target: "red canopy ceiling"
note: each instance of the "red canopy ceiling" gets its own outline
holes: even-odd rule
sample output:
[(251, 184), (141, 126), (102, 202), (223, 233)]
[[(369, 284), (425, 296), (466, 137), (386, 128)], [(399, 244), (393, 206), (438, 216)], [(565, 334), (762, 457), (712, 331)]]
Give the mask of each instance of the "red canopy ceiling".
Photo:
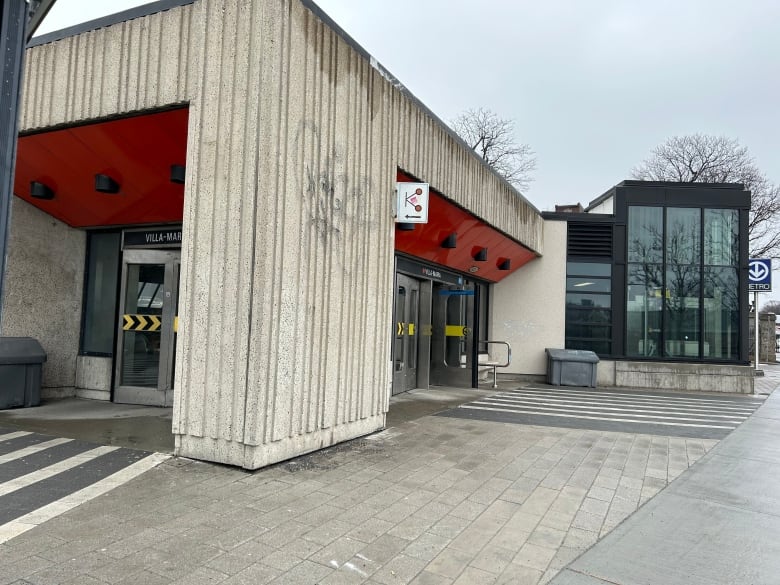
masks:
[[(89, 227), (180, 222), (183, 216), (184, 185), (170, 181), (171, 165), (184, 165), (186, 160), (188, 108), (181, 108), (162, 112), (141, 115), (23, 136), (19, 138), (14, 191), (17, 196), (73, 227)], [(95, 174), (107, 174), (119, 184), (119, 192), (114, 195), (95, 191)], [(54, 198), (49, 200), (35, 198), (30, 195), (31, 181), (43, 183), (54, 192)]]
[[(448, 200), (431, 190), (430, 192), (427, 224), (414, 224), (413, 231), (404, 231), (396, 226), (395, 235), (395, 249), (401, 252), (492, 282), (498, 282), (535, 257), (535, 253)], [(442, 243), (450, 234), (455, 234), (456, 248), (443, 248)], [(396, 179), (401, 182), (416, 182), (412, 178), (399, 171)], [(474, 256), (483, 248), (487, 249), (487, 258), (483, 261), (475, 260)], [(508, 261), (509, 269), (500, 268)]]

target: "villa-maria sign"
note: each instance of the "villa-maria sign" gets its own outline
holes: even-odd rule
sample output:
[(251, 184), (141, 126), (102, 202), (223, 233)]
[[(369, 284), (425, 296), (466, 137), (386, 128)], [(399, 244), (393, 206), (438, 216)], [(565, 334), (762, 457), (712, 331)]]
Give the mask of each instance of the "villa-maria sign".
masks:
[(748, 266), (748, 275), (749, 291), (754, 292), (771, 292), (771, 259), (750, 259)]

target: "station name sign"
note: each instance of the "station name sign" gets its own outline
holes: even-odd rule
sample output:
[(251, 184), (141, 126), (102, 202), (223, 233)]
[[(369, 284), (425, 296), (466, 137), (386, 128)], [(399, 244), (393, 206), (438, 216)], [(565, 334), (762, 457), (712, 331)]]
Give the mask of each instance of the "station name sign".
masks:
[(464, 279), (460, 275), (427, 265), (402, 257), (397, 257), (397, 262), (396, 266), (397, 270), (416, 277), (457, 285), (462, 285)]
[(123, 232), (123, 248), (180, 248), (182, 241), (182, 228), (155, 228), (154, 229), (127, 231)]

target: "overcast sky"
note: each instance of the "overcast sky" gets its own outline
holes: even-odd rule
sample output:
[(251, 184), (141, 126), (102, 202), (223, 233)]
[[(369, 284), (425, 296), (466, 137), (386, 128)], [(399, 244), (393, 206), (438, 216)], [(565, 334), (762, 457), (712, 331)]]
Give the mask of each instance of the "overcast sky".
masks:
[[(773, 0), (655, 0), (647, 3), (630, 0), (319, 0), (318, 5), (445, 122), (470, 108), (484, 107), (515, 121), (518, 141), (530, 144), (539, 159), (535, 179), (524, 195), (541, 210), (552, 209), (556, 203), (587, 203), (630, 174), (631, 169), (668, 137), (699, 132), (736, 138), (748, 149), (772, 182), (780, 182), (780, 3)], [(129, 0), (58, 0), (39, 32), (55, 30), (146, 2)]]

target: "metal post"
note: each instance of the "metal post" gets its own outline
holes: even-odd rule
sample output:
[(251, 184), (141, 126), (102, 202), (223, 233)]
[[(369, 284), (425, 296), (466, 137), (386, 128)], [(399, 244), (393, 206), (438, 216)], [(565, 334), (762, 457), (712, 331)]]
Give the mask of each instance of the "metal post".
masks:
[(6, 0), (0, 4), (0, 59), (2, 66), (0, 73), (0, 319), (2, 315), (2, 305), (4, 293), (4, 280), (7, 250), (8, 232), (10, 224), (10, 212), (16, 156), (16, 151), (18, 128), (18, 114), (25, 42), (25, 30), (28, 14), (28, 6), (26, 0)]
[(759, 328), (759, 320), (758, 297), (758, 292), (755, 290), (754, 295), (755, 326), (754, 334), (755, 356), (755, 369), (758, 370), (759, 364), (759, 349), (760, 345)]

